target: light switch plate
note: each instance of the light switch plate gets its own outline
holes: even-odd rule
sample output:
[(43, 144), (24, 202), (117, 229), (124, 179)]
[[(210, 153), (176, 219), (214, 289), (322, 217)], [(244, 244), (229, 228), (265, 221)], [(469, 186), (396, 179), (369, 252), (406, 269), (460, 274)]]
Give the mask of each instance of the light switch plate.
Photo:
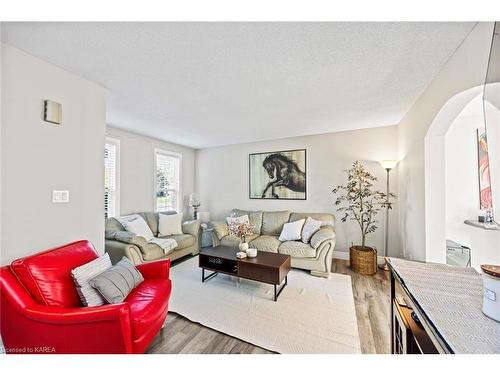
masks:
[(52, 203), (68, 203), (69, 201), (69, 191), (65, 190), (53, 190), (52, 193)]

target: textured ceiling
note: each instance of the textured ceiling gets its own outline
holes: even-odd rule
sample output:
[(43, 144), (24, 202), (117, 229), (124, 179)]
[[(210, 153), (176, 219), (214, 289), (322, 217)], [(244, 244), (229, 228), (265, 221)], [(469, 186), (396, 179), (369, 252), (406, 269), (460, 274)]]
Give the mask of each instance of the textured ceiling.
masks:
[(104, 86), (108, 89), (107, 118), (110, 125), (197, 148), (285, 137), (391, 125), (399, 121), (473, 27), (474, 23), (2, 23), (2, 37), (3, 41)]

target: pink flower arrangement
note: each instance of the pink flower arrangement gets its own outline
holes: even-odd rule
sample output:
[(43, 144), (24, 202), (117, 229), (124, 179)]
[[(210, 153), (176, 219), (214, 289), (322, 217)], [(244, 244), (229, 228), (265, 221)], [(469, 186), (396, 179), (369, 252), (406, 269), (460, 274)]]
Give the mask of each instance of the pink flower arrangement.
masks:
[(250, 235), (253, 233), (254, 225), (251, 224), (247, 221), (237, 220), (233, 220), (229, 223), (228, 224), (228, 228), (229, 234), (237, 237), (241, 239), (242, 242), (245, 242), (245, 236)]

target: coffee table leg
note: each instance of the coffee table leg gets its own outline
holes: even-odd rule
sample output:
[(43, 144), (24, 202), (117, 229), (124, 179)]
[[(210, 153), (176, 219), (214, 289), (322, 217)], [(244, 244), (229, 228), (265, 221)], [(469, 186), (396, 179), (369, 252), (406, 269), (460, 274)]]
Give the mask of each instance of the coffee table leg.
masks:
[(278, 285), (274, 284), (274, 301), (276, 302), (278, 297), (281, 293), (287, 284), (287, 276), (285, 276), (285, 281), (282, 287), (278, 290)]
[(219, 273), (217, 272), (213, 272), (206, 277), (205, 276), (205, 270), (206, 269), (202, 268), (202, 282), (204, 282), (209, 279), (217, 275)]

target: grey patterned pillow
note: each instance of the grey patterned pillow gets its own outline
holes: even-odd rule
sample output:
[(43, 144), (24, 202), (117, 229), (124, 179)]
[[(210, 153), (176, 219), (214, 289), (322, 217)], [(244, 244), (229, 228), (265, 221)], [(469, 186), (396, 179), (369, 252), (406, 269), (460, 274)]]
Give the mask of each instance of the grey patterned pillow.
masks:
[(108, 252), (104, 254), (104, 255), (92, 261), (74, 269), (71, 271), (71, 275), (74, 281), (79, 296), (84, 306), (100, 306), (105, 304), (106, 302), (102, 297), (89, 283), (90, 280), (112, 267)]
[(145, 280), (140, 273), (130, 261), (130, 260), (124, 257), (124, 258), (109, 269), (90, 280), (89, 284), (98, 291), (107, 302), (112, 304), (122, 302), (135, 287)]

